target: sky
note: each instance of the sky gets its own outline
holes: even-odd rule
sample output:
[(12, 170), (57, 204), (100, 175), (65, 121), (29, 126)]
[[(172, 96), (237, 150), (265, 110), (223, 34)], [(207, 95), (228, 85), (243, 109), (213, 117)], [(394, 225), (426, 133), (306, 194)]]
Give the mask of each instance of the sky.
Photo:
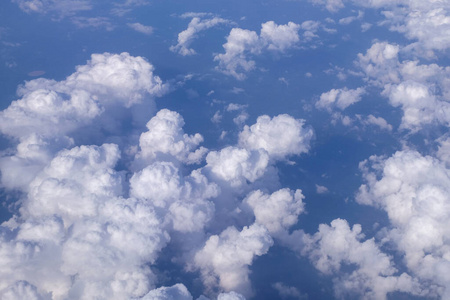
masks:
[(0, 7), (0, 299), (11, 300), (116, 299), (120, 300), (365, 299), (450, 299), (450, 0), (265, 0), (261, 1), (157, 0), (3, 0)]

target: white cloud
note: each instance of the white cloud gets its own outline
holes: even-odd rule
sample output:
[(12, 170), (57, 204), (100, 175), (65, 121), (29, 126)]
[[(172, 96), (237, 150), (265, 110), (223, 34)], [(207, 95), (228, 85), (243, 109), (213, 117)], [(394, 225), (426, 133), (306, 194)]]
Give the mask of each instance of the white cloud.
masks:
[(386, 159), (374, 156), (360, 164), (366, 183), (362, 185), (356, 198), (359, 203), (376, 207), (385, 211), (389, 219), (390, 224), (385, 233), (385, 240), (391, 243), (403, 257), (408, 271), (427, 286), (428, 290), (422, 291), (430, 297), (434, 297), (436, 292), (443, 299), (450, 296), (450, 275), (445, 271), (449, 268), (448, 255), (450, 233), (449, 229), (450, 205), (449, 192), (450, 180), (450, 172), (445, 163), (429, 156), (424, 156), (414, 151), (401, 151)]
[(325, 5), (326, 9), (331, 12), (336, 12), (340, 9), (344, 7), (344, 4), (342, 0), (308, 0), (314, 4), (319, 5)]
[(389, 131), (392, 131), (392, 125), (389, 124), (384, 118), (380, 117), (376, 117), (372, 115), (369, 115), (364, 121), (363, 119), (363, 123), (369, 125), (373, 125), (377, 126), (381, 129)]
[(127, 23), (128, 26), (136, 31), (140, 32), (147, 35), (151, 35), (153, 32), (153, 27), (144, 25), (140, 23)]
[(226, 293), (220, 293), (217, 298), (217, 300), (245, 300), (245, 297), (242, 295), (233, 291), (232, 292)]
[(391, 105), (395, 107), (401, 107), (403, 113), (402, 122), (400, 128), (417, 131), (427, 125), (438, 123), (446, 125), (450, 123), (450, 114), (449, 107), (450, 91), (448, 83), (450, 76), (450, 68), (444, 68), (434, 64), (427, 65), (421, 64), (417, 60), (413, 61), (400, 61), (399, 58), (400, 47), (383, 42), (383, 43), (374, 43), (365, 55), (359, 53), (357, 63), (364, 72), (369, 82), (376, 86), (385, 88), (382, 95), (387, 96)]
[[(170, 287), (161, 287), (157, 289), (155, 289), (151, 291), (143, 297), (139, 299), (140, 300), (193, 300), (192, 296), (187, 289), (183, 284), (176, 284)], [(138, 300), (136, 299), (133, 300)]]
[(286, 298), (290, 299), (294, 298), (295, 299), (308, 299), (308, 295), (306, 294), (301, 294), (299, 290), (295, 287), (289, 286), (286, 285), (281, 282), (277, 282), (271, 286), (277, 290), (281, 298), (286, 299)]
[(110, 31), (114, 30), (115, 26), (111, 23), (110, 19), (106, 17), (72, 17), (71, 20), (78, 28), (87, 28), (102, 29), (102, 28), (108, 31)]
[[(78, 66), (75, 72), (64, 80), (58, 82), (53, 80), (41, 78), (29, 81), (18, 88), (18, 95), (22, 98), (12, 102), (9, 107), (0, 112), (0, 132), (20, 141), (15, 154), (0, 159), (0, 170), (2, 170), (2, 184), (10, 188), (20, 187), (30, 182), (35, 173), (41, 169), (59, 149), (73, 146), (74, 142), (72, 137), (77, 131), (94, 122), (98, 123), (91, 131), (106, 129), (121, 120), (108, 119), (108, 112), (111, 107), (122, 106), (129, 107), (142, 103), (144, 99), (149, 104), (153, 103), (152, 98), (162, 95), (168, 90), (167, 84), (163, 84), (160, 78), (153, 74), (153, 66), (141, 57), (132, 57), (128, 53), (116, 54), (103, 53), (105, 54), (93, 54), (90, 61), (86, 65)], [(20, 175), (22, 168), (27, 168), (26, 176)]]
[(72, 15), (80, 11), (92, 10), (92, 4), (87, 0), (14, 0), (11, 2), (17, 3), (22, 10), (28, 13), (43, 13), (41, 14), (50, 13), (57, 13), (61, 17)]
[(182, 162), (191, 164), (200, 162), (207, 150), (203, 147), (198, 148), (198, 145), (203, 141), (203, 137), (199, 134), (191, 135), (185, 134), (182, 128), (184, 125), (184, 120), (178, 113), (165, 109), (161, 109), (147, 124), (148, 131), (141, 134), (139, 141), (141, 151), (137, 155), (138, 160), (150, 161), (156, 159), (170, 159), (171, 156)]
[(240, 232), (234, 227), (230, 227), (225, 230), (219, 235), (214, 235), (209, 238), (202, 249), (195, 254), (194, 264), (200, 270), (204, 284), (208, 287), (213, 288), (217, 286), (226, 291), (236, 291), (246, 296), (250, 296), (253, 294), (249, 277), (249, 271), (248, 267), (256, 256), (260, 256), (266, 253), (273, 243), (272, 239), (269, 234), (266, 228), (258, 224), (254, 224), (248, 227), (244, 227)]
[(227, 38), (227, 42), (223, 46), (225, 53), (215, 55), (214, 60), (219, 62), (218, 69), (224, 73), (233, 76), (238, 80), (242, 80), (246, 77), (244, 73), (254, 69), (255, 65), (254, 61), (247, 58), (247, 56), (255, 55), (259, 54), (266, 49), (274, 51), (283, 52), (288, 49), (294, 47), (299, 40), (298, 32), (300, 25), (290, 22), (286, 25), (277, 25), (272, 20), (262, 24), (260, 36), (256, 32), (239, 28), (233, 28)]
[(361, 88), (353, 89), (344, 88), (342, 89), (333, 89), (325, 93), (321, 94), (320, 99), (315, 103), (316, 108), (320, 109), (324, 109), (330, 112), (336, 107), (341, 110), (345, 109), (351, 105), (360, 101), (362, 96), (365, 92), (365, 89), (360, 87)]
[(269, 21), (262, 24), (260, 36), (264, 44), (269, 50), (278, 51), (282, 52), (292, 47), (299, 42), (298, 30), (300, 29), (300, 25), (290, 22), (285, 25), (277, 25), (274, 21)]
[(329, 192), (328, 188), (324, 186), (318, 185), (316, 183), (315, 187), (316, 185), (316, 193), (321, 194), (325, 194)]
[(170, 47), (170, 50), (179, 54), (183, 56), (192, 55), (196, 54), (196, 51), (190, 47), (191, 43), (198, 37), (198, 33), (200, 32), (221, 24), (226, 24), (230, 22), (228, 20), (216, 17), (209, 19), (201, 19), (202, 15), (201, 16), (195, 15), (192, 19), (188, 25), (187, 29), (183, 31), (178, 34), (178, 41), (177, 45)]
[(298, 217), (304, 210), (304, 204), (302, 201), (304, 197), (301, 190), (292, 191), (288, 189), (281, 189), (269, 195), (263, 193), (262, 191), (258, 190), (252, 192), (244, 199), (243, 203), (251, 208), (255, 216), (255, 222), (265, 226), (271, 234), (275, 234), (278, 232), (287, 230), (298, 221)]
[[(386, 299), (388, 293), (396, 291), (408, 292), (414, 294), (419, 292), (418, 285), (408, 274), (404, 273), (396, 275), (397, 271), (394, 267), (390, 257), (382, 252), (372, 239), (361, 241), (364, 237), (361, 226), (357, 224), (350, 228), (346, 220), (339, 219), (332, 221), (330, 226), (325, 224), (320, 224), (318, 232), (311, 236), (306, 234), (302, 236), (303, 249), (302, 254), (308, 256), (316, 268), (323, 273), (334, 276), (334, 288), (336, 297), (344, 299), (351, 295), (366, 299)], [(349, 265), (353, 267), (346, 271), (342, 269), (343, 265)]]
[(247, 180), (253, 182), (262, 177), (269, 163), (269, 155), (264, 151), (248, 151), (250, 150), (230, 146), (218, 151), (213, 151), (209, 152), (206, 158), (207, 165), (206, 168), (209, 168), (214, 175), (223, 180), (229, 182), (233, 186), (238, 186), (244, 184)]
[(19, 216), (2, 225), (2, 230), (7, 230), (11, 233), (1, 238), (0, 251), (5, 259), (0, 262), (0, 293), (7, 292), (7, 287), (24, 281), (37, 287), (41, 296), (51, 292), (55, 299), (63, 299), (75, 294), (85, 298), (107, 298), (126, 299), (143, 295), (154, 283), (155, 278), (148, 265), (154, 263), (159, 252), (168, 240), (167, 233), (161, 229), (161, 225), (153, 209), (149, 204), (132, 198), (128, 199), (122, 197), (122, 176), (113, 169), (120, 156), (117, 145), (107, 144), (100, 146), (83, 146), (61, 151), (31, 183), (28, 191), (24, 197)]
[(258, 117), (256, 123), (250, 127), (246, 125), (243, 130), (239, 135), (239, 145), (244, 148), (251, 150), (264, 149), (268, 153), (271, 158), (278, 159), (284, 159), (288, 156), (293, 155), (297, 155), (308, 152), (310, 140), (313, 136), (313, 129), (304, 127), (305, 120), (300, 119), (296, 119), (286, 114), (282, 114), (271, 118), (266, 115)]

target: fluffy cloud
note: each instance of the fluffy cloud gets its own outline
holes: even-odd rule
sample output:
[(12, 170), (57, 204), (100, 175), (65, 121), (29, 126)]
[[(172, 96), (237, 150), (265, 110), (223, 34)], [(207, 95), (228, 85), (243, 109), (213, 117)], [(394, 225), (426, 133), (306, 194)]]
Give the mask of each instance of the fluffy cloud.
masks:
[(401, 128), (416, 131), (420, 130), (423, 126), (437, 123), (448, 125), (450, 121), (449, 100), (450, 91), (448, 84), (450, 76), (450, 69), (441, 67), (435, 64), (426, 65), (420, 64), (418, 60), (412, 61), (400, 61), (399, 58), (400, 47), (384, 42), (378, 42), (373, 44), (371, 48), (367, 50), (365, 55), (359, 53), (357, 63), (364, 72), (369, 83), (384, 88), (383, 95), (389, 98), (389, 103), (395, 107), (401, 107), (404, 114), (402, 120)]
[(126, 299), (132, 296), (142, 296), (153, 284), (154, 276), (147, 264), (154, 263), (159, 252), (168, 240), (167, 233), (161, 229), (161, 224), (152, 206), (146, 202), (122, 197), (122, 176), (113, 169), (120, 155), (116, 145), (107, 144), (100, 146), (83, 146), (61, 151), (31, 183), (28, 192), (24, 197), (20, 214), (2, 225), (2, 229), (10, 234), (1, 238), (0, 251), (5, 259), (1, 261), (0, 282), (0, 293), (9, 293), (11, 287), (24, 281), (36, 287), (40, 295), (52, 294), (54, 299), (63, 299), (77, 295), (81, 298), (109, 298)]
[(136, 31), (140, 32), (147, 35), (151, 35), (153, 32), (153, 27), (144, 25), (140, 23), (128, 23), (127, 25), (131, 28), (135, 30)]
[(150, 202), (154, 205), (166, 224), (172, 224), (173, 229), (182, 232), (191, 232), (201, 230), (212, 217), (214, 210), (214, 204), (206, 200), (215, 197), (219, 194), (218, 188), (214, 183), (210, 183), (206, 177), (197, 170), (193, 171), (190, 175), (183, 178), (174, 164), (167, 162), (155, 162), (132, 176), (130, 180), (130, 195), (135, 198)]
[(364, 173), (366, 184), (362, 185), (357, 196), (357, 201), (362, 204), (373, 206), (386, 211), (391, 224), (386, 232), (386, 239), (395, 245), (396, 249), (404, 256), (404, 261), (409, 271), (422, 282), (427, 282), (429, 296), (434, 296), (437, 292), (443, 299), (450, 296), (450, 278), (445, 270), (449, 268), (448, 255), (450, 233), (449, 229), (450, 203), (449, 194), (450, 172), (444, 163), (429, 156), (424, 156), (414, 151), (401, 151), (386, 159), (375, 156), (364, 162), (360, 166)]
[(178, 41), (177, 45), (169, 47), (171, 51), (176, 52), (183, 56), (192, 55), (196, 54), (196, 51), (189, 47), (195, 38), (196, 39), (199, 32), (209, 29), (220, 24), (224, 24), (229, 23), (229, 21), (218, 17), (216, 17), (209, 19), (202, 19), (198, 16), (194, 16), (188, 25), (187, 29), (183, 31), (178, 34)]
[[(343, 299), (347, 298), (349, 294), (366, 299), (387, 299), (387, 294), (396, 291), (409, 292), (415, 294), (420, 292), (418, 284), (408, 274), (404, 273), (396, 276), (397, 271), (394, 267), (390, 257), (383, 253), (372, 239), (361, 241), (364, 237), (361, 226), (357, 224), (350, 228), (347, 222), (341, 219), (335, 219), (330, 225), (320, 224), (318, 232), (311, 236), (306, 234), (302, 236), (303, 242), (302, 254), (308, 256), (316, 268), (323, 273), (335, 276), (334, 287), (336, 297)], [(342, 266), (352, 266), (348, 271), (344, 271)]]
[(206, 168), (209, 168), (214, 175), (223, 180), (229, 182), (233, 186), (237, 186), (241, 185), (247, 181), (254, 182), (264, 174), (269, 163), (269, 157), (267, 152), (259, 150), (260, 151), (248, 151), (250, 150), (230, 146), (218, 151), (213, 151), (209, 152), (206, 158), (207, 164)]
[(271, 118), (266, 115), (261, 116), (257, 118), (257, 122), (251, 126), (245, 126), (243, 130), (239, 135), (239, 145), (244, 148), (251, 150), (264, 149), (272, 159), (284, 159), (288, 156), (293, 155), (297, 155), (308, 152), (309, 148), (309, 144), (314, 133), (312, 129), (304, 127), (305, 120), (300, 119), (296, 119), (286, 114), (282, 114)]
[(389, 124), (384, 118), (380, 117), (376, 117), (372, 115), (368, 115), (366, 119), (362, 120), (363, 124), (368, 125), (373, 125), (377, 126), (381, 129), (385, 130), (392, 131), (392, 125)]
[[(139, 299), (141, 300), (171, 300), (175, 299), (180, 300), (193, 300), (193, 298), (187, 289), (183, 284), (176, 284), (176, 285), (169, 287), (161, 287), (157, 289), (155, 289), (151, 291), (143, 297)], [(134, 299), (134, 300), (138, 300), (138, 299)]]
[(285, 25), (277, 25), (272, 20), (262, 24), (260, 36), (254, 31), (247, 30), (239, 28), (233, 28), (227, 38), (227, 42), (223, 46), (225, 53), (216, 55), (213, 59), (219, 63), (218, 69), (224, 73), (233, 76), (237, 79), (242, 80), (246, 77), (244, 73), (252, 70), (255, 66), (255, 62), (246, 57), (259, 54), (266, 49), (279, 52), (283, 52), (292, 47), (299, 42), (298, 30), (300, 29), (300, 25), (290, 22)]
[(248, 267), (256, 256), (260, 256), (266, 253), (273, 243), (272, 239), (265, 227), (257, 224), (254, 224), (248, 227), (244, 227), (240, 232), (234, 227), (230, 227), (225, 230), (219, 235), (213, 235), (207, 240), (204, 246), (195, 256), (194, 264), (200, 271), (205, 285), (212, 289), (218, 286), (226, 291), (236, 291), (244, 295), (248, 296), (252, 295), (252, 291), (249, 276), (249, 271)]
[(441, 123), (447, 126), (450, 124), (450, 103), (446, 101), (439, 101), (429, 90), (427, 86), (413, 81), (406, 81), (389, 90), (389, 101), (394, 107), (401, 106), (404, 113), (402, 120), (401, 128), (406, 128), (415, 131), (419, 130), (423, 125), (437, 123)]
[[(86, 133), (94, 134), (98, 130), (114, 128), (120, 120), (117, 114), (115, 120), (107, 114), (116, 107), (127, 107), (142, 105), (141, 110), (146, 111), (148, 105), (153, 103), (152, 98), (164, 94), (168, 89), (167, 84), (163, 84), (160, 78), (153, 74), (153, 66), (141, 57), (132, 57), (128, 53), (116, 54), (103, 53), (105, 54), (93, 54), (90, 61), (86, 65), (78, 66), (75, 72), (64, 80), (59, 82), (42, 78), (29, 81), (18, 89), (19, 100), (13, 101), (9, 107), (0, 112), (0, 132), (20, 141), (15, 154), (0, 159), (0, 169), (2, 173), (2, 184), (9, 188), (19, 188), (29, 183), (33, 177), (58, 150), (74, 145), (73, 135), (81, 136), (75, 132), (97, 121), (96, 127), (80, 135), (86, 139)], [(23, 170), (27, 169), (26, 176), (18, 175), (16, 170)]]
[(180, 161), (190, 164), (200, 162), (207, 150), (204, 146), (196, 149), (201, 142), (203, 142), (203, 138), (200, 134), (190, 135), (185, 134), (182, 128), (184, 125), (184, 120), (178, 113), (165, 109), (158, 112), (147, 124), (148, 131), (141, 134), (139, 141), (140, 151), (137, 156), (138, 159), (149, 161), (156, 159), (164, 159), (164, 157), (171, 156)]
[(304, 204), (302, 201), (304, 197), (301, 190), (292, 191), (288, 189), (281, 189), (269, 195), (265, 194), (259, 190), (253, 191), (242, 201), (251, 208), (255, 216), (255, 222), (265, 226), (271, 234), (275, 234), (278, 232), (289, 229), (293, 225), (297, 223), (298, 219), (298, 215), (304, 211)]
[(336, 107), (341, 110), (345, 109), (349, 106), (361, 100), (361, 97), (365, 92), (364, 88), (360, 88), (354, 89), (342, 88), (344, 89), (333, 89), (328, 92), (322, 94), (319, 100), (315, 103), (316, 108), (328, 110), (330, 113), (334, 107)]

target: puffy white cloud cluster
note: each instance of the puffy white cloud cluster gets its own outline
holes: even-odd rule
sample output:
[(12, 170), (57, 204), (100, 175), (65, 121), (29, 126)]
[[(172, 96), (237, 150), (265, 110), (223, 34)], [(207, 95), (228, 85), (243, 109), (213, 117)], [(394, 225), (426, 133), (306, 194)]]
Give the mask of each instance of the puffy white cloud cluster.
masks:
[(450, 82), (450, 68), (446, 67), (441, 67), (436, 64), (432, 64), (428, 65), (420, 64), (418, 60), (410, 60), (400, 61), (399, 54), (402, 49), (397, 45), (393, 45), (386, 42), (377, 42), (372, 45), (365, 54), (359, 54), (357, 64), (362, 69), (370, 83), (383, 88), (383, 95), (387, 96), (391, 105), (402, 108), (404, 114), (402, 119), (401, 128), (413, 131), (418, 131), (424, 126), (437, 123), (440, 124), (448, 125), (450, 121), (450, 91), (448, 83)]
[(294, 118), (286, 114), (282, 114), (271, 118), (266, 115), (258, 117), (257, 122), (251, 126), (246, 125), (239, 135), (239, 141), (238, 146), (230, 146), (218, 151), (213, 151), (209, 152), (206, 158), (207, 166), (215, 176), (223, 180), (230, 182), (232, 186), (239, 186), (245, 183), (246, 181), (253, 182), (262, 177), (270, 164), (278, 160), (283, 160), (292, 155), (298, 155), (308, 152), (311, 139), (314, 134), (312, 128), (304, 127), (304, 120)]
[[(63, 81), (38, 79), (27, 82), (17, 90), (21, 98), (0, 113), (1, 132), (17, 143), (16, 148), (2, 153), (0, 164), (2, 189), (19, 189), (20, 208), (12, 218), (0, 226), (0, 298), (8, 299), (194, 299), (183, 284), (157, 288), (159, 272), (155, 271), (160, 255), (171, 256), (173, 262), (186, 271), (199, 271), (209, 294), (220, 299), (245, 299), (243, 295), (253, 295), (249, 274), (253, 259), (267, 253), (273, 242), (272, 237), (289, 229), (304, 210), (303, 196), (300, 190), (281, 189), (270, 191), (276, 182), (266, 185), (264, 191), (251, 191), (265, 184), (259, 182), (271, 170), (275, 172), (274, 162), (308, 151), (313, 132), (303, 121), (284, 114), (275, 117), (261, 116), (253, 126), (245, 126), (236, 145), (210, 152), (199, 144), (204, 140), (200, 134), (188, 135), (183, 130), (184, 120), (177, 112), (163, 109), (156, 113), (152, 110), (153, 98), (166, 92), (168, 88), (153, 72), (153, 67), (142, 58), (123, 53), (119, 55), (105, 53), (93, 55), (91, 60)], [(196, 169), (188, 165), (201, 162), (206, 153), (206, 164)], [(226, 222), (211, 224), (214, 217)], [(285, 47), (281, 42), (273, 42), (279, 49)], [(273, 207), (272, 214), (268, 214), (267, 207)], [(160, 254), (170, 244), (168, 253)], [(143, 118), (148, 122), (145, 130)], [(100, 134), (103, 129), (109, 136)], [(132, 127), (124, 131), (122, 126)], [(277, 181), (276, 175), (269, 180)]]
[(225, 230), (219, 235), (214, 235), (209, 238), (202, 249), (195, 255), (195, 261), (196, 267), (200, 269), (205, 284), (209, 286), (219, 286), (226, 291), (234, 290), (244, 295), (248, 296), (252, 295), (248, 266), (252, 264), (253, 259), (257, 256), (265, 254), (272, 245), (273, 241), (268, 231), (264, 226), (258, 224), (254, 224), (248, 227), (244, 227), (240, 232), (234, 227), (230, 227)]
[(414, 46), (426, 56), (433, 56), (433, 50), (443, 51), (450, 47), (450, 37), (448, 33), (450, 29), (450, 4), (447, 0), (442, 1), (428, 0), (373, 0), (369, 1), (365, 0), (310, 0), (310, 2), (319, 5), (324, 5), (326, 9), (332, 12), (336, 12), (345, 6), (345, 2), (368, 8), (379, 9), (383, 9), (383, 14), (386, 19), (383, 23), (390, 25), (390, 30), (402, 33), (409, 39), (415, 41)]
[(184, 125), (184, 120), (178, 113), (165, 109), (161, 109), (147, 124), (148, 131), (141, 134), (139, 141), (140, 151), (137, 155), (137, 158), (147, 161), (158, 159), (162, 159), (170, 155), (179, 161), (190, 164), (195, 163), (199, 163), (208, 149), (201, 147), (196, 149), (201, 142), (203, 142), (203, 137), (199, 134), (191, 135), (185, 134), (182, 128)]
[[(137, 104), (142, 105), (141, 110), (153, 113), (149, 108), (153, 103), (152, 98), (162, 95), (169, 89), (158, 76), (153, 75), (153, 66), (141, 57), (132, 57), (128, 53), (116, 54), (103, 53), (105, 54), (93, 54), (90, 61), (86, 65), (78, 66), (75, 72), (64, 80), (59, 82), (42, 78), (29, 81), (18, 89), (18, 95), (22, 98), (12, 102), (8, 108), (0, 112), (0, 132), (15, 139), (20, 142), (14, 155), (0, 158), (0, 169), (2, 173), (2, 184), (10, 188), (19, 188), (28, 183), (38, 170), (60, 149), (71, 146), (76, 142), (72, 137), (87, 138), (86, 134), (93, 134), (104, 129), (108, 131), (115, 130), (115, 126), (120, 126), (120, 114), (112, 118), (109, 114), (117, 108), (123, 107), (127, 108)], [(78, 132), (95, 122), (96, 126), (84, 132), (81, 136)], [(28, 169), (26, 176), (22, 176), (16, 172), (24, 168)]]
[[(329, 225), (321, 224), (317, 233), (313, 235), (304, 234), (300, 235), (302, 240), (302, 254), (309, 257), (316, 268), (323, 273), (334, 276), (334, 287), (336, 298), (345, 299), (350, 295), (366, 299), (387, 299), (387, 294), (396, 291), (406, 292), (414, 294), (420, 294), (419, 283), (406, 273), (398, 275), (391, 258), (381, 251), (373, 239), (362, 241), (364, 237), (361, 226), (357, 224), (350, 228), (346, 220), (336, 219)], [(344, 269), (349, 266), (348, 271)]]
[(332, 89), (325, 93), (321, 94), (320, 99), (316, 102), (315, 106), (319, 109), (323, 109), (331, 112), (335, 107), (341, 110), (345, 109), (351, 105), (360, 101), (362, 96), (365, 92), (365, 89), (360, 87), (361, 88), (353, 89), (344, 88), (342, 89)]
[(251, 208), (255, 216), (255, 222), (265, 226), (272, 235), (288, 229), (298, 221), (298, 217), (304, 210), (304, 204), (302, 201), (304, 197), (301, 190), (296, 190), (295, 192), (285, 188), (268, 195), (259, 190), (253, 191), (242, 201)]
[(444, 162), (429, 156), (423, 156), (417, 152), (408, 150), (395, 153), (391, 158), (372, 157), (360, 164), (366, 183), (360, 187), (357, 199), (359, 203), (376, 207), (385, 211), (389, 217), (390, 225), (386, 230), (385, 239), (394, 245), (397, 250), (403, 255), (408, 271), (422, 282), (428, 282), (429, 290), (423, 291), (430, 296), (438, 295), (443, 299), (448, 298), (450, 294), (450, 278), (447, 272), (450, 266), (449, 262), (450, 236), (449, 226), (450, 208), (449, 188), (450, 184), (450, 171)]
[(230, 22), (225, 19), (217, 17), (206, 19), (202, 19), (201, 16), (195, 15), (192, 19), (188, 25), (187, 29), (186, 29), (178, 34), (178, 41), (176, 45), (170, 47), (170, 50), (184, 56), (193, 55), (197, 52), (192, 48), (190, 46), (194, 40), (198, 37), (198, 33), (200, 32), (221, 24), (226, 24)]
[(218, 70), (219, 70), (240, 80), (244, 80), (246, 76), (244, 73), (254, 69), (255, 65), (254, 61), (247, 58), (248, 56), (257, 55), (266, 49), (272, 51), (283, 52), (295, 46), (300, 40), (298, 33), (301, 26), (295, 23), (291, 22), (285, 25), (278, 25), (272, 20), (262, 24), (259, 36), (255, 31), (238, 28), (233, 28), (227, 38), (227, 42), (223, 46), (225, 53), (215, 55), (214, 60), (219, 62)]
[(244, 148), (253, 150), (262, 149), (266, 151), (271, 158), (276, 159), (283, 159), (291, 155), (297, 155), (308, 152), (310, 142), (314, 134), (312, 128), (308, 127), (304, 127), (305, 121), (300, 119), (296, 119), (286, 114), (282, 114), (271, 118), (266, 115), (258, 117), (256, 123), (251, 126), (245, 126), (239, 136), (239, 145)]
[(40, 295), (52, 294), (53, 299), (64, 299), (68, 297), (87, 298), (107, 298), (126, 299), (131, 296), (142, 296), (154, 283), (154, 276), (148, 265), (155, 262), (158, 253), (165, 245), (169, 238), (162, 226), (152, 206), (136, 199), (122, 197), (122, 176), (113, 169), (120, 156), (117, 145), (105, 144), (101, 146), (83, 146), (61, 151), (30, 184), (28, 193), (24, 197), (20, 214), (2, 225), (2, 230), (10, 230), (10, 234), (1, 236), (0, 251), (5, 259), (1, 261), (0, 282), (0, 291), (7, 292), (22, 282), (34, 287)]

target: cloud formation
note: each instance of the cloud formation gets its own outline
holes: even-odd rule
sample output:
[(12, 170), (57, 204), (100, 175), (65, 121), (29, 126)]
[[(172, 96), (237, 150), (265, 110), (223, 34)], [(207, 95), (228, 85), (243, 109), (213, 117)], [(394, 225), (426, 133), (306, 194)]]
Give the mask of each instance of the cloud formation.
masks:
[(225, 53), (215, 55), (214, 60), (219, 62), (218, 70), (239, 80), (245, 79), (245, 73), (255, 68), (255, 62), (246, 57), (257, 55), (266, 50), (282, 53), (296, 45), (300, 40), (298, 33), (301, 25), (291, 22), (285, 25), (277, 25), (274, 21), (269, 21), (261, 25), (261, 30), (259, 35), (254, 31), (238, 28), (233, 28), (227, 37), (227, 41), (223, 46)]
[(178, 34), (178, 41), (176, 45), (170, 47), (170, 50), (184, 56), (192, 55), (196, 54), (196, 51), (190, 47), (194, 39), (198, 38), (198, 33), (200, 32), (221, 24), (226, 24), (230, 22), (224, 18), (215, 17), (208, 19), (202, 19), (198, 16), (194, 16), (188, 25), (187, 29), (183, 31)]

